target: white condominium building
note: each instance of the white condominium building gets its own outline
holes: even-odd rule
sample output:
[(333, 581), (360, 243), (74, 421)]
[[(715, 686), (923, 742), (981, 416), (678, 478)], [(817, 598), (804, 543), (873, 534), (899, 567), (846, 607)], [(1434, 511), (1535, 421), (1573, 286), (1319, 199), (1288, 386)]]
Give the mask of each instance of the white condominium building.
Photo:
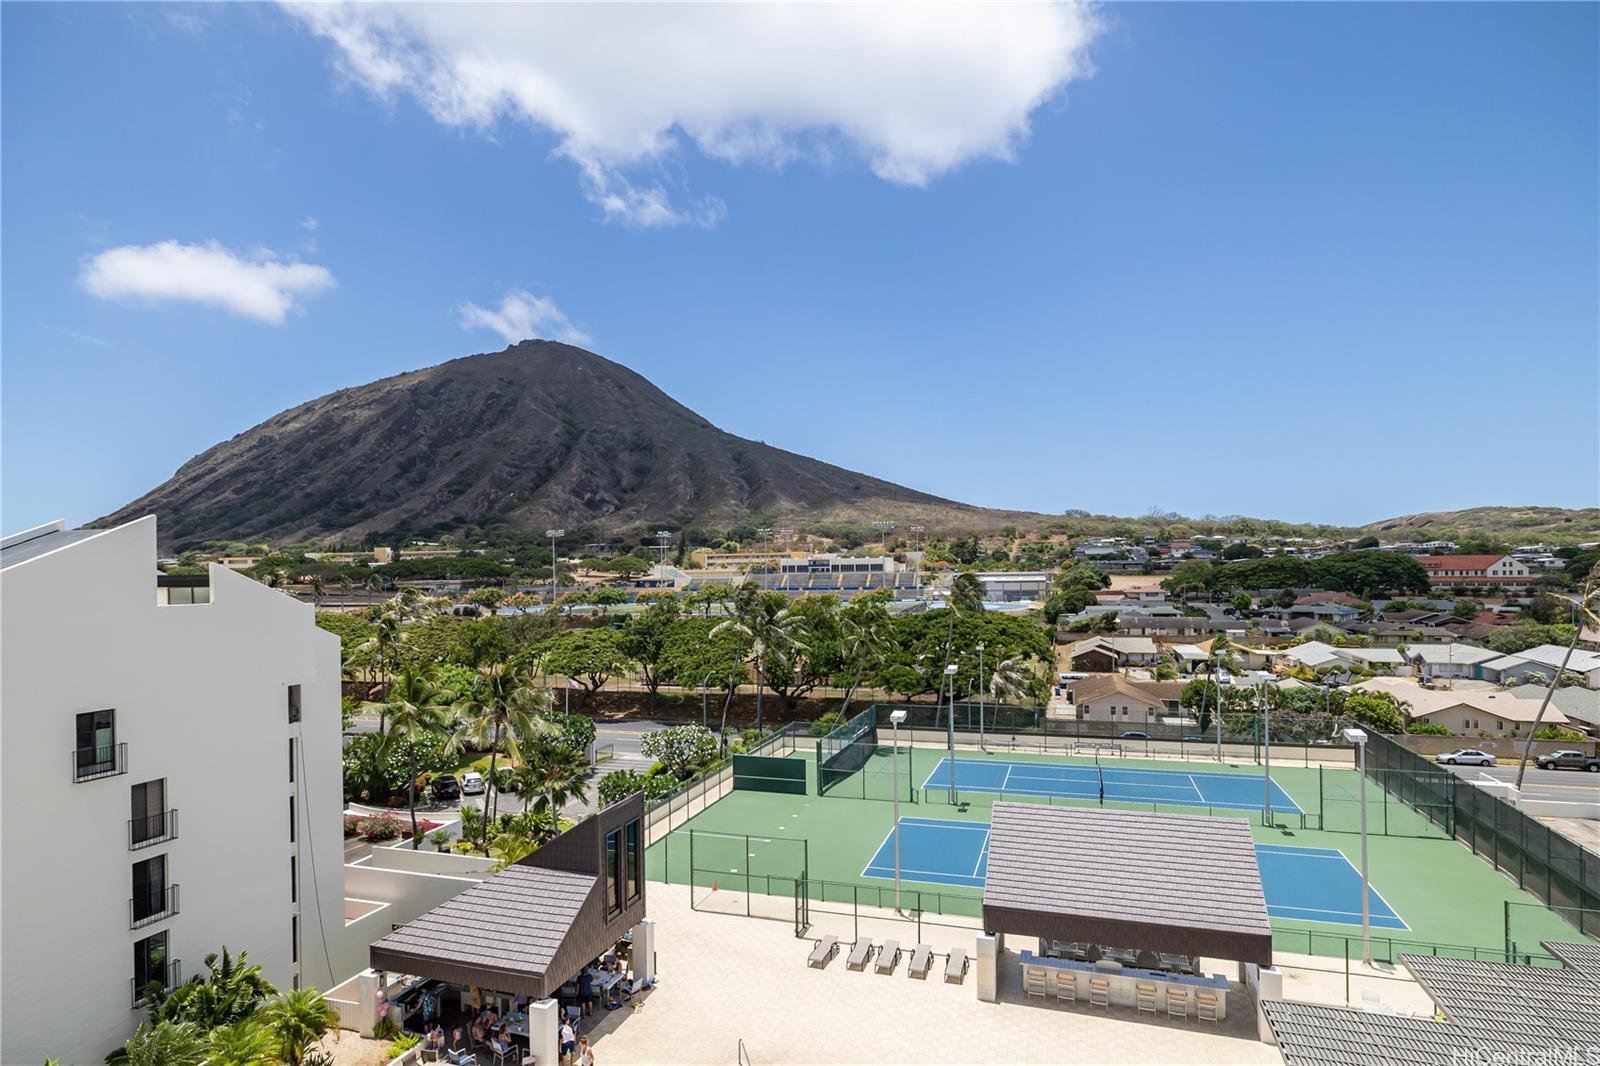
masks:
[(59, 522), (5, 538), (0, 544), (0, 916), (0, 1062), (97, 1063), (143, 1020), (140, 1002), (149, 982), (175, 983), (205, 972), (204, 957), (223, 948), (245, 952), (279, 988), (331, 985), (326, 945), (344, 927), (339, 639), (315, 626), (312, 608), (217, 564), (204, 579), (158, 583), (155, 518), (149, 517), (109, 530), (68, 530)]

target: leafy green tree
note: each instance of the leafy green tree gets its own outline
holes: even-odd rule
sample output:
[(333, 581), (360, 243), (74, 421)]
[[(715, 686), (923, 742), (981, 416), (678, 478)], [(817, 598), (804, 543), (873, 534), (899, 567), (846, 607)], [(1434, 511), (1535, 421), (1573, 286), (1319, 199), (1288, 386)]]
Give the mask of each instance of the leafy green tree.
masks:
[(669, 774), (647, 775), (636, 771), (623, 769), (609, 772), (601, 777), (597, 786), (597, 802), (603, 809), (639, 791), (644, 791), (648, 799), (654, 799), (671, 791), (678, 783), (676, 778)]
[(1237, 612), (1242, 614), (1250, 609), (1253, 603), (1252, 597), (1248, 594), (1242, 592), (1235, 595), (1230, 602), (1231, 607)]
[(1454, 618), (1468, 620), (1476, 616), (1484, 607), (1482, 601), (1468, 598), (1458, 598), (1453, 603), (1451, 614)]
[(265, 1006), (261, 1012), (261, 1019), (273, 1033), (277, 1041), (281, 1060), (287, 1066), (302, 1066), (310, 1052), (327, 1032), (338, 1024), (339, 1019), (337, 1009), (315, 988), (303, 988), (285, 993)]
[(767, 671), (775, 654), (787, 658), (805, 650), (803, 620), (790, 606), (788, 599), (782, 593), (762, 590), (748, 581), (738, 587), (731, 605), (732, 615), (712, 629), (710, 635), (714, 638), (727, 632), (741, 637), (748, 647), (748, 661), (755, 667), (757, 688), (757, 729), (764, 726), (762, 695)]
[(1264, 550), (1252, 544), (1244, 542), (1238, 542), (1227, 545), (1222, 552), (1222, 559), (1230, 561), (1235, 560), (1264, 557)]
[[(525, 666), (497, 663), (483, 668), (481, 679), (470, 694), (455, 703), (453, 710), (463, 718), (466, 728), (466, 737), (480, 750), (486, 746), (491, 753), (484, 808), (491, 817), (494, 809), (496, 770), (499, 755), (507, 736), (532, 732), (532, 716), (536, 710), (549, 708), (549, 691), (534, 687), (532, 675)], [(481, 832), (480, 847), (487, 848), (487, 817)]]
[(1568, 624), (1542, 625), (1531, 621), (1519, 621), (1513, 625), (1497, 627), (1485, 640), (1487, 647), (1502, 654), (1513, 654), (1544, 644), (1565, 645), (1571, 641), (1576, 629)]
[(1535, 731), (1532, 735), (1535, 740), (1547, 740), (1567, 742), (1578, 742), (1586, 739), (1584, 734), (1576, 731), (1563, 729), (1557, 726), (1543, 726)]
[(644, 756), (660, 762), (675, 777), (680, 779), (690, 777), (697, 768), (715, 757), (717, 749), (716, 737), (706, 728), (693, 724), (675, 726), (645, 734), (641, 741), (641, 751)]
[(1207, 589), (1214, 577), (1216, 569), (1211, 562), (1203, 559), (1186, 559), (1176, 563), (1170, 576), (1161, 582), (1162, 587), (1169, 593), (1182, 597)]
[(894, 633), (885, 602), (893, 595), (884, 590), (856, 598), (840, 609), (838, 618), (841, 656), (851, 676), (838, 714), (847, 716), (853, 696), (869, 668), (876, 670), (882, 664), (892, 644)]
[(557, 819), (569, 800), (587, 801), (587, 784), (590, 768), (583, 755), (562, 744), (545, 742), (523, 750), (522, 754), (531, 773), (531, 782), (536, 794), (535, 809)]
[(455, 693), (438, 685), (434, 671), (407, 667), (390, 688), (387, 700), (381, 705), (385, 715), (384, 748), (398, 744), (406, 745), (408, 756), (408, 801), (414, 850), (421, 845), (416, 813), (417, 770), (414, 744), (425, 736), (446, 736), (446, 750), (459, 750), (459, 737), (449, 731), (447, 714), (456, 697)]
[(602, 688), (611, 676), (627, 668), (631, 661), (624, 649), (622, 633), (606, 627), (571, 630), (561, 634), (547, 644), (545, 654), (545, 666), (548, 671), (579, 682), (586, 696)]
[(663, 668), (675, 623), (679, 620), (680, 610), (678, 602), (670, 598), (659, 598), (653, 600), (637, 615), (630, 620), (623, 630), (621, 646), (624, 654), (639, 667), (648, 692), (648, 709), (655, 711), (659, 686), (663, 680)]
[(1386, 734), (1398, 734), (1404, 732), (1404, 724), (1401, 710), (1403, 705), (1387, 693), (1356, 691), (1348, 694), (1343, 702), (1342, 713), (1362, 724)]

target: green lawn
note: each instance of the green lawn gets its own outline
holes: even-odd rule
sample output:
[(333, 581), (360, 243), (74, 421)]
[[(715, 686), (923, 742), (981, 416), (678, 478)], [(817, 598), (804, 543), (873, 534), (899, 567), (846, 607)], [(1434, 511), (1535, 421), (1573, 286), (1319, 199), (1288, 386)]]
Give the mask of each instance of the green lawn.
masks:
[[(856, 899), (865, 907), (889, 902), (892, 885), (861, 874), (891, 828), (889, 759), (877, 758), (823, 796), (817, 796), (814, 754), (797, 751), (786, 757), (806, 760), (808, 795), (786, 795), (743, 790), (734, 792), (649, 849), (648, 868), (651, 879), (683, 883), (689, 880), (692, 829), (696, 884), (792, 897), (795, 877), (803, 866), (808, 870), (813, 898)], [(1391, 934), (1396, 940), (1494, 950), (1504, 948), (1504, 902), (1537, 902), (1463, 846), (1370, 782), (1367, 789), (1371, 883), (1411, 928)], [(1259, 812), (1163, 806), (1154, 809), (1250, 819), (1257, 842), (1341, 850), (1358, 869), (1360, 860), (1358, 776), (1355, 770), (1292, 766), (1273, 769), (1273, 779), (1308, 815), (1278, 813), (1276, 826), (1264, 826)], [(944, 791), (922, 792), (919, 787), (945, 754), (940, 749), (901, 749), (901, 816), (989, 822), (995, 795), (961, 792), (961, 806), (951, 806)], [(1273, 918), (1278, 949), (1331, 956), (1359, 950), (1359, 927)], [(976, 915), (981, 891), (906, 881), (907, 890), (920, 890), (922, 910)], [(1120, 759), (1106, 765), (1176, 771), (1234, 772), (1260, 777), (1260, 766)], [(1543, 937), (1573, 939), (1577, 933), (1552, 912), (1531, 910), (1519, 918), (1519, 935), (1538, 930), (1547, 919)], [(1015, 762), (1088, 763), (1093, 760), (1006, 752), (987, 757)], [(961, 760), (986, 758), (981, 752), (961, 750)], [(1107, 803), (1114, 807), (1152, 809), (1149, 805)], [(1333, 829), (1312, 828), (1321, 815)], [(1386, 945), (1375, 940), (1375, 951), (1387, 954)]]

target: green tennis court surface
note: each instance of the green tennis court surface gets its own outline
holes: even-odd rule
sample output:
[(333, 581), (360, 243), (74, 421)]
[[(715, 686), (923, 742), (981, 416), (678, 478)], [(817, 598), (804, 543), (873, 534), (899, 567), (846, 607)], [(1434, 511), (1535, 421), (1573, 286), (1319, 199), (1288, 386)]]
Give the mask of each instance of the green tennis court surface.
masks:
[[(810, 880), (862, 886), (861, 903), (872, 904), (886, 882), (866, 874), (892, 825), (892, 793), (899, 784), (901, 817), (986, 825), (995, 801), (1099, 806), (1097, 799), (958, 791), (960, 804), (952, 806), (937, 779), (921, 789), (946, 755), (941, 749), (901, 749), (897, 775), (882, 749), (860, 770), (821, 797), (816, 794), (815, 756), (803, 748), (785, 757), (805, 764), (807, 789), (803, 795), (736, 790), (648, 849), (649, 877), (683, 884), (690, 880), (689, 830), (773, 839), (804, 838)], [(1504, 948), (1504, 904), (1535, 902), (1461, 844), (1443, 837), (1421, 817), (1368, 783), (1367, 808), (1373, 826), (1388, 824), (1394, 835), (1371, 835), (1369, 845), (1372, 883), (1393, 913), (1403, 915), (1409, 931), (1374, 929), (1414, 942), (1498, 950)], [(1360, 784), (1356, 771), (1274, 766), (1272, 781), (1312, 822), (1319, 808), (1325, 821), (1342, 829), (1359, 824)], [(1103, 806), (1249, 819), (1257, 843), (1338, 852), (1357, 870), (1360, 863), (1360, 838), (1357, 832), (1299, 828), (1300, 815), (1275, 810), (1280, 826), (1262, 826), (1260, 812), (1180, 805), (1108, 801)], [(743, 861), (727, 860), (719, 874), (703, 857), (695, 862), (694, 883), (779, 896), (792, 895), (799, 849), (764, 845)], [(1283, 952), (1342, 954), (1351, 925), (1274, 916), (1275, 944)], [(1113, 765), (1124, 770), (1240, 775), (1252, 791), (1263, 789), (1262, 767), (1249, 763), (1239, 766), (1121, 758)], [(906, 879), (907, 887), (925, 891), (924, 908), (974, 914), (982, 890)], [(961, 762), (990, 760), (998, 767), (1019, 765), (1094, 767), (1092, 759), (1010, 752), (992, 755), (963, 749)], [(1548, 911), (1528, 907), (1523, 928), (1547, 923), (1540, 936), (1573, 939), (1573, 928)], [(1233, 796), (1224, 783), (1217, 794)], [(1170, 885), (1180, 895), (1187, 886)]]

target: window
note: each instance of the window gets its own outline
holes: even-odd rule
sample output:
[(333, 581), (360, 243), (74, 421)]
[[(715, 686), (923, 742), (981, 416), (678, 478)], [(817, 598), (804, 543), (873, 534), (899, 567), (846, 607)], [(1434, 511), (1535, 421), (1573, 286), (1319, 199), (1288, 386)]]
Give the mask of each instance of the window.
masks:
[(206, 585), (198, 587), (168, 587), (167, 592), (167, 605), (175, 605), (210, 604), (210, 589)]
[(613, 831), (606, 836), (605, 872), (606, 876), (606, 892), (608, 915), (614, 915), (623, 908), (623, 874), (620, 864), (620, 831)]
[(301, 722), (301, 685), (288, 685), (288, 721), (291, 725)]
[(628, 823), (625, 829), (626, 867), (628, 882), (627, 898), (630, 904), (640, 898), (644, 877), (641, 862), (642, 856), (639, 844), (640, 823), (636, 820)]
[(297, 902), (298, 881), (297, 870), (297, 857), (291, 854), (289, 862), (291, 898), (291, 902)]
[(76, 767), (80, 777), (104, 773), (113, 768), (115, 759), (115, 711), (107, 709), (76, 714)]
[(131, 791), (130, 826), (130, 847), (135, 847), (165, 839), (170, 833), (165, 809), (164, 778), (133, 785)]
[(298, 945), (299, 939), (298, 914), (291, 916), (291, 963), (298, 963)]
[(134, 863), (132, 870), (132, 920), (135, 925), (156, 919), (167, 911), (166, 855), (159, 855)]
[(289, 840), (292, 844), (296, 839), (296, 827), (297, 823), (296, 812), (296, 801), (295, 796), (291, 795), (288, 797), (289, 811)]
[(296, 779), (296, 759), (295, 738), (290, 737), (288, 741), (289, 767), (289, 772), (288, 779), (292, 784)]
[(166, 986), (168, 934), (163, 931), (138, 941), (133, 945), (134, 959), (133, 985), (135, 990), (135, 1004), (143, 999), (145, 989), (153, 982)]

